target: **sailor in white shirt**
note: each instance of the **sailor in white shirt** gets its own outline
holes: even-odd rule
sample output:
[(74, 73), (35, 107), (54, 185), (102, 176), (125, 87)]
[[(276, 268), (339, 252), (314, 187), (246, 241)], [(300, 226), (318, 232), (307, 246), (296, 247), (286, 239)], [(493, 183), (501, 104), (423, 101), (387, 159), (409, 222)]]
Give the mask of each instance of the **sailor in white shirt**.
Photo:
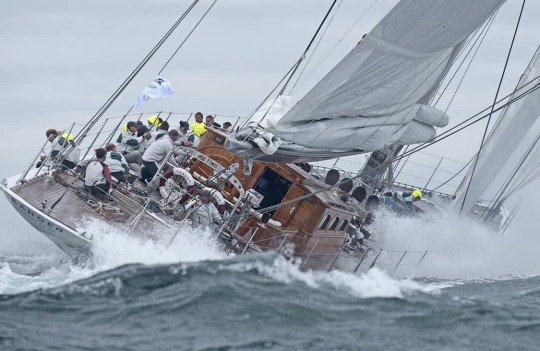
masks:
[(164, 136), (168, 133), (169, 129), (169, 125), (167, 121), (163, 121), (156, 129), (151, 131), (151, 135), (152, 135), (154, 141), (161, 139)]
[(108, 166), (111, 176), (115, 178), (119, 183), (122, 182), (127, 184), (127, 179), (126, 177), (129, 172), (129, 166), (125, 158), (122, 154), (118, 152), (115, 144), (109, 143), (105, 149), (107, 152), (104, 162)]
[(124, 155), (138, 150), (143, 140), (143, 136), (137, 136), (138, 128), (136, 122), (132, 121), (129, 121), (126, 126), (127, 128), (122, 133), (118, 146), (118, 150)]
[(200, 195), (199, 201), (194, 205), (194, 210), (189, 217), (191, 219), (193, 227), (212, 227), (216, 227), (221, 224), (222, 224), (223, 220), (217, 209), (211, 201), (212, 197), (211, 192), (207, 190), (203, 190)]
[[(142, 168), (140, 181), (151, 180), (157, 172), (162, 162), (166, 161), (165, 159), (168, 154), (174, 147), (174, 143), (179, 137), (178, 131), (173, 129), (160, 139), (155, 142), (147, 149), (142, 157), (143, 168)], [(173, 156), (167, 161), (175, 166), (179, 166)]]
[(103, 162), (106, 156), (106, 152), (104, 148), (96, 149), (96, 159), (92, 161), (87, 165), (85, 175), (84, 186), (89, 190), (91, 194), (99, 196), (107, 196), (112, 188), (111, 180), (111, 176), (107, 165)]
[(80, 157), (80, 149), (74, 142), (74, 136), (69, 133), (61, 133), (54, 129), (50, 129), (46, 131), (46, 136), (51, 144), (51, 149), (48, 156), (42, 155), (41, 158), (41, 162), (38, 163), (37, 167), (40, 167), (43, 162), (45, 166), (52, 166), (58, 157), (63, 157), (62, 164), (63, 167), (69, 169), (73, 169), (79, 161)]

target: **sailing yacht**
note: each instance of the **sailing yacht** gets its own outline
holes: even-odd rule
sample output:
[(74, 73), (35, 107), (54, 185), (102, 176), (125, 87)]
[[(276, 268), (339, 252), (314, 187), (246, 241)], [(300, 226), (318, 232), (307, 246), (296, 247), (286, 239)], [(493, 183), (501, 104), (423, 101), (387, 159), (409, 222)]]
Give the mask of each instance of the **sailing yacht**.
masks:
[[(190, 216), (198, 204), (198, 190), (209, 190), (225, 221), (215, 231), (225, 251), (237, 254), (270, 250), (301, 259), (303, 269), (340, 269), (354, 271), (372, 266), (376, 260), (377, 244), (369, 241), (372, 234), (369, 230), (379, 198), (377, 181), (382, 177), (373, 175), (388, 167), (401, 150), (402, 146), (427, 142), (436, 137), (435, 128), (445, 126), (450, 118), (445, 112), (430, 106), (430, 102), (467, 41), (489, 20), (505, 1), (499, 0), (417, 2), (400, 1), (334, 69), (294, 106), (288, 106), (283, 94), (273, 97), (253, 115), (250, 123), (231, 134), (209, 127), (196, 148), (180, 147), (166, 157), (177, 157), (178, 168), (164, 161), (150, 183), (135, 182), (130, 191), (114, 191), (109, 201), (100, 201), (85, 191), (83, 184), (84, 161), (73, 172), (61, 168), (61, 156), (53, 166), (33, 168), (42, 149), (23, 173), (2, 182), (1, 189), (20, 215), (70, 256), (89, 253), (94, 238), (84, 228), (88, 219), (99, 219), (128, 231), (133, 235), (170, 244), (175, 237), (160, 237), (159, 228), (170, 227), (187, 230)], [(129, 113), (118, 118), (105, 118), (105, 111), (118, 97), (114, 94), (81, 130), (72, 129), (77, 145), (87, 152), (112, 140), (124, 123), (135, 117)], [(371, 152), (373, 160), (359, 175), (346, 178), (338, 171), (313, 168), (309, 162)], [(139, 71), (135, 71), (117, 90), (119, 95)], [(160, 46), (156, 46), (148, 56), (148, 61)], [(150, 116), (138, 115), (136, 119), (145, 120)]]

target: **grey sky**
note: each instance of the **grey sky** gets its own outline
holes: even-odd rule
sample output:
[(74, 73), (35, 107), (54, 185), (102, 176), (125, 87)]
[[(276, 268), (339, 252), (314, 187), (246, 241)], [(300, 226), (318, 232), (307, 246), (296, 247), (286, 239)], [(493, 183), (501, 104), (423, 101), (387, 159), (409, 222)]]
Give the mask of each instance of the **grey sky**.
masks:
[[(74, 121), (81, 123), (91, 117), (192, 1), (165, 0), (143, 1), (126, 0), (62, 1), (20, 0), (4, 2), (0, 14), (0, 73), (3, 83), (0, 87), (0, 105), (7, 131), (2, 142), (10, 149), (4, 149), (0, 178), (20, 173), (35, 154), (44, 141), (44, 131), (49, 128), (66, 128)], [(176, 93), (165, 100), (149, 102), (141, 111), (203, 112), (221, 115), (245, 116), (255, 108), (302, 53), (330, 4), (330, 0), (220, 0), (211, 12), (163, 74), (174, 86)], [(492, 102), (521, 4), (519, 0), (508, 0), (499, 13), (449, 111), (452, 126), (482, 109)], [(314, 57), (311, 67), (341, 40), (316, 73), (305, 83), (294, 97), (299, 98), (355, 45), (364, 33), (368, 32), (396, 1), (392, 0), (366, 1), (344, 0)], [(526, 7), (501, 94), (506, 95), (511, 91), (538, 45), (540, 3), (529, 1)], [(119, 115), (127, 111), (141, 90), (155, 75), (211, 1), (201, 0), (186, 22), (126, 90), (110, 111), (110, 115)], [(478, 148), (481, 125), (448, 142), (425, 151), (462, 161), (471, 157)], [(2, 201), (2, 221), (27, 229), (6, 202)], [(346, 37), (342, 36), (369, 7), (362, 19)]]

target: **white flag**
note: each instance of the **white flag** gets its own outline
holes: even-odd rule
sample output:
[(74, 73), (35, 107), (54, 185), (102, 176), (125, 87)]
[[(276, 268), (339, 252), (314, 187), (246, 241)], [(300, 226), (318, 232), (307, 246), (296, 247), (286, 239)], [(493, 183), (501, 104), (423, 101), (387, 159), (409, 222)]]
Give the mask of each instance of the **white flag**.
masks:
[(145, 102), (151, 98), (154, 99), (162, 99), (174, 93), (174, 91), (169, 81), (161, 77), (157, 76), (152, 82), (145, 87), (136, 101), (133, 106), (133, 109), (137, 109), (139, 107)]

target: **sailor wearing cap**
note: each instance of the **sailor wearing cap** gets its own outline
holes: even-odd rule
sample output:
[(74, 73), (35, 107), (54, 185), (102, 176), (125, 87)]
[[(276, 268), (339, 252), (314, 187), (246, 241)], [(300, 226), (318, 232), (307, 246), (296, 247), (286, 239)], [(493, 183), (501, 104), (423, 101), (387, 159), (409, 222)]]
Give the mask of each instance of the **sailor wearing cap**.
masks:
[(194, 227), (216, 227), (221, 224), (222, 224), (223, 220), (219, 212), (212, 202), (211, 203), (212, 196), (211, 192), (207, 190), (203, 190), (199, 196), (199, 200), (194, 206), (194, 211), (190, 216), (190, 218)]

